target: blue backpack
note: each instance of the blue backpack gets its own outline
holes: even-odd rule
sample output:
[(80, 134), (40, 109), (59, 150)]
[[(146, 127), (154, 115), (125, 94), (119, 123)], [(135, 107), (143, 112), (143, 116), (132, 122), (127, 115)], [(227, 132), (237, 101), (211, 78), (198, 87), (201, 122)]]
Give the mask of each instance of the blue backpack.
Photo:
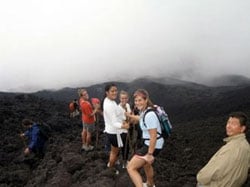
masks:
[(145, 116), (148, 112), (153, 111), (157, 116), (159, 120), (161, 127), (162, 133), (156, 132), (161, 136), (156, 139), (160, 139), (158, 138), (162, 137), (165, 139), (168, 138), (171, 134), (172, 130), (172, 126), (170, 121), (168, 117), (168, 115), (165, 111), (163, 107), (156, 105), (154, 105), (155, 109), (151, 108), (153, 109), (147, 109), (145, 113), (144, 114), (143, 119), (143, 123), (146, 127), (145, 120)]

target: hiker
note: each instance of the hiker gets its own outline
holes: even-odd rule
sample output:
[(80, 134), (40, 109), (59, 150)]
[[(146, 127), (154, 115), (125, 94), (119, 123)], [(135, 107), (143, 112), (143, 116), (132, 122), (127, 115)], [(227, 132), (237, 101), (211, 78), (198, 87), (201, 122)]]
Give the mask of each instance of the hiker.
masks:
[(95, 123), (96, 139), (95, 145), (97, 148), (99, 141), (99, 137), (100, 125), (102, 118), (103, 113), (102, 115), (102, 113), (100, 100), (97, 98), (91, 98), (91, 103), (93, 107), (97, 110), (95, 114)]
[[(127, 112), (127, 113), (131, 113), (131, 110), (129, 102), (128, 104), (129, 99), (129, 95), (127, 91), (121, 90), (119, 96), (120, 104), (119, 102), (119, 107), (122, 109), (123, 113), (123, 120), (125, 121), (129, 121), (128, 117), (124, 114)], [(130, 138), (129, 134), (130, 135), (128, 131), (124, 131), (125, 134), (126, 132), (126, 139), (125, 144), (122, 148), (122, 156), (123, 160), (122, 167), (126, 169), (127, 163), (129, 152), (129, 148)]]
[(132, 106), (132, 112), (130, 113), (126, 113), (126, 115), (129, 119), (131, 125), (129, 129), (132, 137), (131, 147), (131, 151), (132, 155), (135, 153), (136, 149), (137, 149), (143, 146), (142, 131), (139, 125), (139, 121), (140, 117), (139, 114), (140, 112), (134, 104)]
[(30, 119), (23, 119), (22, 121), (22, 125), (26, 130), (25, 132), (20, 134), (20, 137), (23, 138), (27, 137), (28, 139), (28, 144), (24, 151), (24, 155), (27, 156), (33, 153), (37, 155), (42, 158), (44, 155), (45, 151), (44, 147), (45, 148), (46, 139), (42, 136), (41, 135), (40, 130), (38, 124), (34, 122)]
[(80, 89), (79, 94), (80, 99), (79, 100), (81, 110), (82, 114), (82, 127), (83, 125), (82, 134), (82, 150), (89, 151), (91, 151), (95, 148), (91, 144), (92, 133), (95, 131), (95, 115), (98, 109), (96, 104), (96, 108), (93, 109), (91, 104), (89, 101), (89, 97), (88, 93), (86, 89)]
[[(120, 101), (119, 105), (124, 111), (124, 113), (126, 112), (131, 113), (131, 108), (129, 102), (128, 104), (129, 99), (129, 95), (128, 92), (127, 92), (123, 90), (121, 90), (119, 95), (119, 99)], [(126, 120), (126, 117), (124, 114), (124, 116), (125, 119), (123, 120)]]
[(203, 168), (198, 172), (197, 177), (198, 182), (197, 187), (238, 187), (242, 186), (247, 179), (249, 167), (250, 167), (250, 147), (246, 137), (245, 133), (247, 129), (247, 117), (245, 113), (241, 112), (234, 112), (229, 115), (226, 126), (226, 133), (228, 137), (223, 140), (227, 143), (220, 148)]
[(96, 111), (95, 116), (95, 120), (98, 124), (99, 123), (103, 115), (101, 108), (101, 104), (99, 99), (97, 98), (91, 98), (91, 103), (93, 107)]
[[(144, 143), (142, 147), (136, 151), (134, 155), (127, 166), (127, 170), (129, 175), (133, 182), (136, 187), (154, 187), (155, 185), (153, 178), (154, 176), (154, 172), (152, 164), (153, 164), (155, 158), (160, 152), (163, 147), (164, 139), (160, 136), (161, 132), (161, 128), (159, 120), (154, 111), (150, 111), (146, 113), (145, 118), (145, 124), (143, 123), (144, 113), (149, 109), (153, 108), (153, 104), (150, 99), (147, 91), (143, 89), (137, 89), (134, 94), (134, 101), (136, 108), (140, 111), (140, 115), (139, 124), (142, 131), (142, 138), (144, 139)], [(140, 174), (139, 169), (143, 168), (145, 172), (146, 176), (146, 182), (144, 183)]]
[[(125, 145), (127, 129), (129, 128), (129, 123), (124, 120), (124, 111), (120, 108), (116, 102), (116, 100), (118, 93), (117, 86), (114, 84), (109, 84), (105, 86), (105, 94), (106, 96), (103, 102), (103, 113), (105, 125), (105, 131), (107, 135), (107, 139), (111, 146), (111, 149), (109, 155), (109, 161), (107, 165), (108, 167), (113, 168), (114, 168), (115, 162), (117, 161), (119, 150)], [(116, 174), (118, 174), (118, 170), (115, 170)]]
[(74, 100), (70, 102), (69, 107), (70, 114), (70, 118), (73, 118), (79, 115), (80, 114), (78, 109), (79, 107), (79, 105), (77, 99), (74, 99)]

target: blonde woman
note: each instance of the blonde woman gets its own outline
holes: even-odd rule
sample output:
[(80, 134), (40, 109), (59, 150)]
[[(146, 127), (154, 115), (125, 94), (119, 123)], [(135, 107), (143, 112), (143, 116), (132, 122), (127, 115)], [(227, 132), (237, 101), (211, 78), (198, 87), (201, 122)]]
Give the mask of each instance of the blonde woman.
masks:
[(86, 89), (80, 89), (79, 92), (79, 97), (80, 97), (79, 101), (80, 107), (82, 114), (82, 127), (83, 125), (82, 134), (82, 150), (89, 151), (91, 151), (95, 148), (91, 144), (92, 133), (95, 131), (95, 115), (98, 110), (97, 108), (93, 108), (90, 102), (89, 101), (89, 97), (88, 93)]
[[(129, 95), (127, 91), (121, 90), (119, 95), (119, 99), (120, 101), (119, 106), (123, 111), (123, 120), (125, 121), (129, 121), (128, 117), (126, 116), (126, 112), (127, 113), (131, 114), (131, 108), (129, 103)], [(130, 149), (129, 151), (129, 133), (127, 130), (122, 132), (126, 133), (126, 139), (125, 144), (122, 148), (122, 157), (123, 161), (122, 166), (124, 168), (126, 168), (127, 164), (128, 157)]]
[[(150, 100), (149, 95), (147, 91), (143, 89), (138, 89), (134, 94), (134, 101), (135, 105), (140, 112), (139, 124), (142, 131), (142, 138), (144, 139), (144, 143), (142, 147), (138, 150), (137, 150), (135, 154), (130, 161), (127, 167), (127, 170), (132, 181), (136, 187), (156, 187), (153, 179), (154, 173), (152, 164), (155, 158), (160, 152), (164, 144), (164, 140), (161, 136), (161, 129), (159, 120), (154, 111), (150, 111), (145, 114), (148, 109), (154, 108), (153, 104)], [(143, 183), (142, 178), (139, 171), (143, 167), (147, 178), (147, 182)], [(145, 115), (145, 125), (143, 121), (144, 113)]]

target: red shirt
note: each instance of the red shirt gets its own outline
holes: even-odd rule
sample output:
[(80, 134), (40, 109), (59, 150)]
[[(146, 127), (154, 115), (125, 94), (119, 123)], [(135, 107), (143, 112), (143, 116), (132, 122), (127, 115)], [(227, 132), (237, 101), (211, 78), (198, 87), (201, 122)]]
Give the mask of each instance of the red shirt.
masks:
[(85, 101), (84, 99), (80, 98), (80, 106), (82, 114), (82, 119), (83, 123), (88, 124), (93, 124), (95, 121), (95, 116), (90, 114), (94, 113), (93, 112), (93, 109), (89, 101)]

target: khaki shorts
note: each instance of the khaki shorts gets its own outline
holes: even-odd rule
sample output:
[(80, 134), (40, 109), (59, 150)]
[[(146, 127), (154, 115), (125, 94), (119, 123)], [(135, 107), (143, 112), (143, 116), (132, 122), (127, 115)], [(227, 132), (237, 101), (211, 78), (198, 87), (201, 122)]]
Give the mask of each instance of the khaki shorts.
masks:
[(95, 124), (88, 124), (82, 123), (83, 129), (87, 130), (86, 131), (91, 133), (95, 131)]

